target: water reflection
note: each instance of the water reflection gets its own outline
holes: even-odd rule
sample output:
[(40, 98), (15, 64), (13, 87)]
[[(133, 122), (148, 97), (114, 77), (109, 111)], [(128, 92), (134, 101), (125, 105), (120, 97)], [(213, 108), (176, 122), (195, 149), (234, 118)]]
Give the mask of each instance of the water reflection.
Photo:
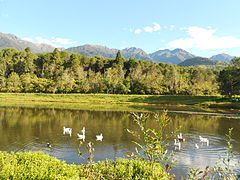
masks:
[[(132, 136), (126, 132), (126, 128), (137, 130), (137, 127), (132, 120), (131, 115), (127, 112), (111, 112), (68, 110), (52, 109), (0, 108), (0, 150), (9, 151), (43, 151), (66, 162), (78, 164), (87, 162), (87, 150), (84, 146), (80, 148), (84, 155), (83, 158), (77, 156), (79, 144), (76, 133), (81, 133), (81, 128), (86, 127), (86, 142), (90, 141), (94, 142), (95, 152), (94, 161), (109, 159), (113, 159), (117, 157), (123, 157), (126, 152), (134, 151), (135, 145), (130, 141), (134, 140)], [(174, 170), (178, 177), (187, 172), (188, 167), (204, 167), (207, 165), (213, 165), (219, 157), (219, 154), (224, 154), (226, 145), (225, 135), (230, 127), (234, 127), (233, 133), (233, 137), (236, 141), (234, 143), (234, 152), (240, 152), (240, 135), (238, 130), (240, 127), (240, 121), (236, 119), (229, 119), (222, 117), (199, 115), (191, 115), (171, 113), (169, 115), (171, 119), (171, 125), (169, 131), (177, 127), (182, 126), (182, 131), (187, 141), (184, 143), (181, 151), (176, 151), (175, 158), (179, 161)], [(195, 149), (194, 144), (199, 141), (199, 135), (210, 138), (210, 143), (209, 148), (201, 144), (199, 149)], [(68, 135), (63, 135), (63, 126), (73, 128), (72, 138)], [(103, 133), (104, 138), (103, 142), (95, 142), (96, 134)], [(154, 121), (150, 119), (147, 126), (155, 127)], [(52, 149), (46, 146), (48, 141), (52, 144)], [(173, 149), (173, 145), (168, 148)]]

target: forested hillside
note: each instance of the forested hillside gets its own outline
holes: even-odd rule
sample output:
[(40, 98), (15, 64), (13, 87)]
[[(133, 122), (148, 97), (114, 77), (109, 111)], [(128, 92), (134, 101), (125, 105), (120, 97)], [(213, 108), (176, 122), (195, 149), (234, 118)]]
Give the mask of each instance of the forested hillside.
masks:
[(193, 57), (195, 58), (191, 58), (184, 61), (178, 64), (180, 66), (199, 66), (203, 65), (208, 66), (226, 66), (227, 64), (226, 62), (214, 60), (206, 58), (200, 57)]
[(120, 51), (114, 59), (106, 59), (102, 57), (90, 57), (66, 51), (59, 51), (56, 48), (53, 52), (36, 54), (32, 53), (30, 49), (26, 47), (25, 51), (19, 51), (9, 48), (0, 50), (0, 92), (38, 92), (61, 93), (101, 93), (124, 94), (158, 94), (191, 95), (202, 95), (217, 94), (219, 90), (219, 86), (217, 80), (218, 76), (218, 72), (212, 70), (194, 67), (182, 67), (175, 65), (149, 62), (149, 61), (136, 60), (132, 58), (128, 59), (122, 58)]

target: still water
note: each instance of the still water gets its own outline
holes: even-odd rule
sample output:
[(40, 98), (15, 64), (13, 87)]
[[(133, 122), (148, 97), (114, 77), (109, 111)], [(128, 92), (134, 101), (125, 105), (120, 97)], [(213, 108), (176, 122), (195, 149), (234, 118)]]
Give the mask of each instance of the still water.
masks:
[[(137, 127), (133, 121), (129, 112), (112, 112), (90, 111), (54, 109), (22, 108), (0, 108), (0, 150), (9, 152), (42, 151), (52, 156), (70, 163), (78, 164), (87, 162), (87, 155), (86, 143), (90, 141), (94, 142), (95, 151), (94, 156), (95, 161), (110, 159), (114, 159), (118, 157), (125, 157), (125, 153), (130, 152), (134, 152), (135, 146), (132, 142), (135, 139), (126, 130), (126, 128), (137, 130)], [(175, 151), (174, 157), (178, 162), (173, 169), (178, 178), (182, 176), (186, 177), (189, 167), (197, 167), (204, 168), (208, 165), (214, 165), (219, 160), (219, 156), (223, 156), (227, 145), (225, 135), (230, 127), (233, 127), (234, 151), (236, 154), (234, 161), (240, 160), (239, 156), (240, 152), (240, 119), (228, 118), (204, 115), (192, 115), (173, 113), (169, 113), (171, 120), (171, 128), (182, 127), (183, 136), (187, 140), (182, 145), (182, 150), (174, 150), (173, 139), (170, 143), (169, 150)], [(85, 142), (79, 150), (79, 142), (76, 135), (81, 132), (82, 127), (86, 127), (86, 137)], [(209, 146), (199, 143), (199, 135), (210, 139)], [(63, 126), (73, 128), (72, 136), (63, 134)], [(102, 133), (104, 137), (102, 142), (96, 140), (96, 135)], [(154, 122), (149, 120), (148, 125), (154, 127)], [(77, 156), (80, 149), (83, 153), (82, 157)], [(52, 144), (52, 148), (48, 148), (46, 145), (48, 142)], [(199, 149), (194, 148), (196, 143), (199, 145)], [(236, 165), (235, 169), (240, 169)]]

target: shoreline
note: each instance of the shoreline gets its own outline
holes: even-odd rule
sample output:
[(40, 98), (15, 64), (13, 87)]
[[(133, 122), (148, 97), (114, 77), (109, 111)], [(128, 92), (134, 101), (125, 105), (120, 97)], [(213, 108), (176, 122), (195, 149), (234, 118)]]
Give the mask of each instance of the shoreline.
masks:
[[(221, 116), (225, 116), (229, 118), (240, 118), (240, 109), (235, 109), (229, 108), (229, 102), (222, 102), (220, 96), (192, 96), (148, 95), (133, 95), (99, 94), (61, 94), (27, 93), (0, 93), (0, 107), (45, 108), (67, 109), (78, 110), (112, 111), (139, 111), (143, 112), (160, 111), (166, 109), (173, 113), (197, 114), (210, 115)], [(215, 106), (219, 103), (222, 105), (218, 108)], [(235, 103), (236, 107), (240, 106), (240, 103)], [(225, 103), (227, 107), (223, 108), (223, 103)], [(210, 107), (214, 104), (214, 108)]]

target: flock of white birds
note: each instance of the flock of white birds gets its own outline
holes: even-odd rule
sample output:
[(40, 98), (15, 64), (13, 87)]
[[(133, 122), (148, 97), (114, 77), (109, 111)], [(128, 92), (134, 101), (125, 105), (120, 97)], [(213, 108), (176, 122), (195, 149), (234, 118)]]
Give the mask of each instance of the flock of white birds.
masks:
[[(82, 130), (81, 129), (82, 134), (77, 133), (77, 138), (80, 140), (85, 141), (85, 133), (86, 131), (84, 126)], [(72, 128), (69, 128), (64, 126), (63, 128), (63, 132), (64, 136), (65, 134), (71, 136), (72, 134)], [(103, 139), (103, 134), (101, 133), (100, 135), (96, 135), (96, 141), (102, 141)], [(53, 146), (49, 143), (47, 143), (47, 147), (51, 148)]]
[[(175, 149), (181, 150), (182, 145), (180, 144), (186, 140), (184, 139), (182, 133), (180, 133), (177, 135), (177, 139), (174, 139), (174, 143)], [(209, 146), (209, 139), (205, 138), (204, 139), (201, 135), (200, 137), (199, 135), (200, 143), (206, 143), (207, 146)], [(198, 149), (199, 149), (199, 146), (196, 142), (195, 144), (195, 148)]]
[[(84, 126), (82, 130), (81, 129), (82, 134), (77, 133), (77, 136), (79, 140), (81, 140), (85, 141), (86, 136), (85, 133), (86, 131)], [(72, 128), (63, 127), (63, 133), (64, 135), (67, 134), (71, 136), (72, 134)], [(102, 141), (103, 139), (103, 137), (102, 132), (100, 135), (96, 135), (96, 141)]]
[[(181, 150), (182, 145), (183, 144), (181, 143), (185, 141), (185, 137), (184, 139), (182, 133), (180, 133), (177, 135), (177, 139), (174, 139), (174, 143), (175, 149), (176, 151), (176, 149)], [(86, 131), (84, 126), (82, 130), (81, 129), (82, 134), (77, 133), (77, 138), (80, 140), (85, 141), (86, 135), (85, 136)], [(64, 136), (66, 134), (71, 136), (72, 134), (72, 128), (69, 128), (64, 126), (63, 128), (63, 132)], [(200, 143), (206, 143), (207, 146), (209, 146), (209, 139), (205, 138), (204, 139), (201, 135), (200, 137), (199, 135)], [(96, 135), (96, 141), (102, 141), (103, 139), (103, 134), (101, 133), (100, 135)], [(196, 142), (195, 144), (195, 148), (198, 149), (199, 149), (199, 146)], [(51, 144), (49, 143), (46, 144), (48, 145), (46, 146), (51, 147)]]

